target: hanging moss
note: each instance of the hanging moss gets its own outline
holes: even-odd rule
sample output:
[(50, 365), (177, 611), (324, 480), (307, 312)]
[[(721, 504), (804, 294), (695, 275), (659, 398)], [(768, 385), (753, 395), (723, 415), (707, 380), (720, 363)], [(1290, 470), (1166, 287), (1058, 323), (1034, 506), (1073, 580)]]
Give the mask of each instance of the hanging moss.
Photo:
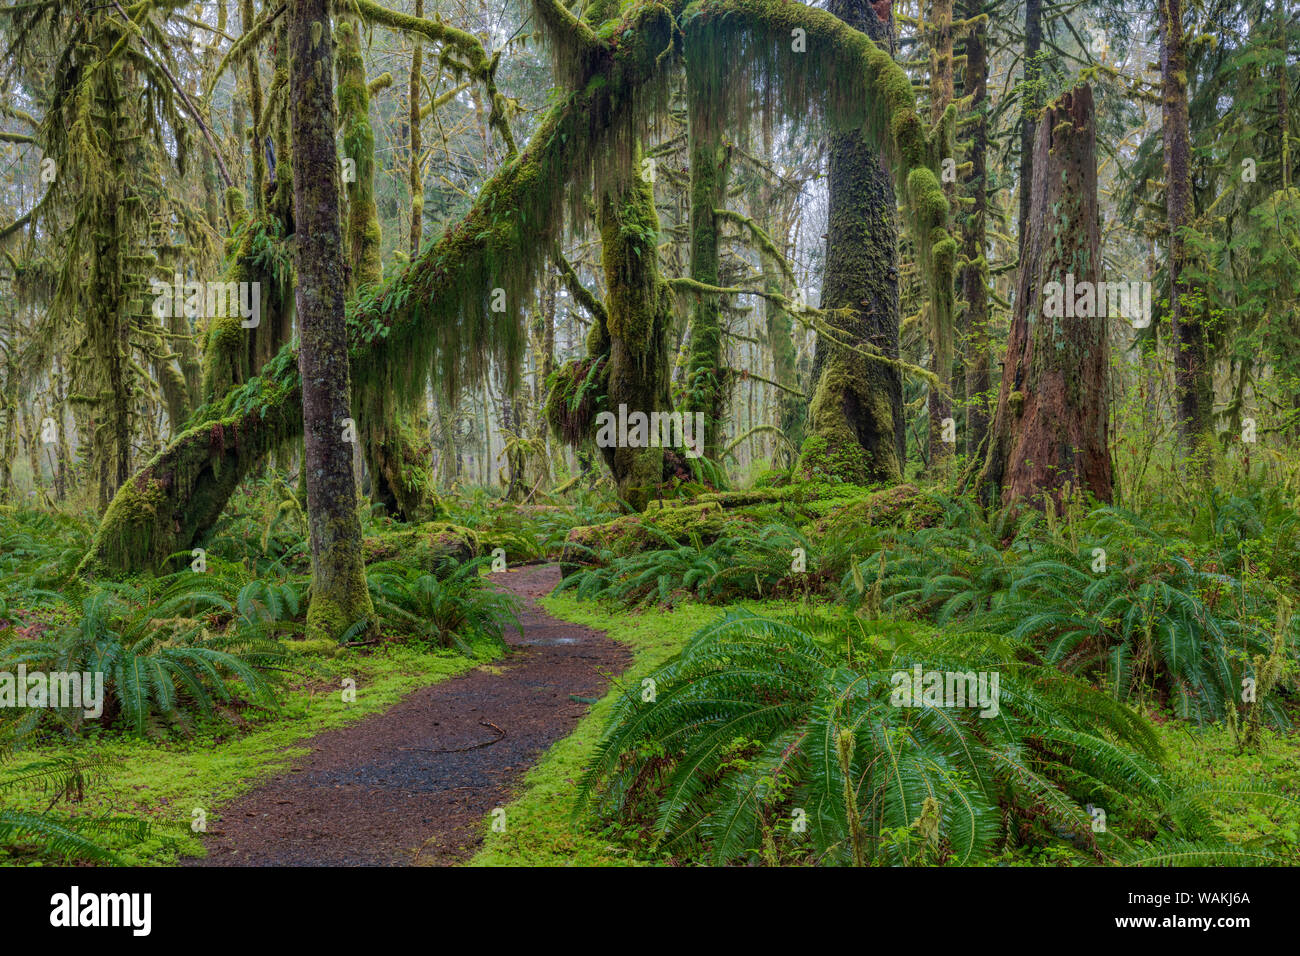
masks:
[[(617, 183), (616, 170), (632, 169), (637, 140), (664, 110), (670, 72), (684, 28), (686, 45), (708, 65), (702, 123), (731, 123), (741, 131), (762, 103), (799, 121), (821, 114), (841, 128), (861, 128), (897, 166), (913, 234), (931, 238), (920, 244), (923, 273), (937, 308), (951, 310), (953, 277), (936, 269), (934, 252), (944, 250), (934, 230), (946, 231), (947, 208), (937, 174), (937, 138), (921, 125), (908, 76), (868, 39), (821, 10), (763, 0), (711, 0), (686, 8), (678, 21), (669, 5), (632, 5), (580, 42), (586, 54), (574, 59), (572, 90), (541, 120), (530, 143), (482, 187), (470, 212), (391, 281), (366, 291), (348, 312), (353, 391), (359, 406), (381, 407), (385, 395), (417, 395), (432, 374), (447, 396), (457, 395), (463, 382), (483, 378), (494, 359), (513, 377), (525, 342), (520, 317), (547, 251), (558, 236), (565, 207), (576, 212), (593, 195), (606, 196)], [(191, 541), (217, 517), (229, 492), (224, 476), (240, 473), (274, 444), (301, 431), (301, 414), (292, 354), (284, 350), (274, 359), (278, 374), (258, 376), (220, 400), (206, 391), (206, 421), (219, 409), (230, 410), (229, 426), (246, 444), (224, 447), (220, 482), (191, 471), (188, 455), (196, 440), (192, 430), (181, 435), (142, 474), (180, 476), (166, 490), (173, 544)], [(668, 312), (665, 286), (659, 296), (629, 291), (626, 311), (610, 323), (631, 341), (655, 344), (656, 298)], [(87, 564), (123, 570), (148, 566), (151, 553), (165, 549), (160, 537), (152, 548), (130, 548), (114, 566), (101, 538), (121, 522), (105, 522)], [(611, 347), (611, 392), (621, 369), (646, 365), (646, 352), (619, 351), (616, 339)], [(649, 467), (628, 484), (635, 497), (647, 497), (660, 479)], [(633, 236), (645, 237), (646, 214), (624, 210), (617, 217)], [(790, 30), (807, 30), (809, 55), (790, 53)], [(362, 14), (381, 23), (397, 18), (362, 0)], [(613, 263), (635, 279), (640, 264)], [(507, 311), (492, 311), (501, 291)], [(396, 27), (431, 34), (404, 21)]]
[(545, 415), (553, 433), (572, 447), (579, 447), (590, 440), (596, 415), (606, 405), (609, 386), (608, 375), (609, 348), (607, 334), (603, 350), (590, 351), (586, 357), (569, 361), (554, 371), (549, 379)]
[[(887, 52), (828, 12), (794, 3), (774, 3), (769, 0), (703, 0), (688, 6), (682, 15), (686, 51), (699, 92), (693, 99), (691, 123), (701, 129), (724, 124), (743, 141), (758, 120), (769, 126), (779, 117), (798, 126), (821, 120), (840, 130), (861, 130), (866, 142), (890, 161), (902, 189), (907, 226), (917, 241), (922, 276), (938, 322), (951, 329), (954, 275), (952, 258), (936, 260), (936, 253), (943, 253), (949, 210), (937, 172), (941, 158), (948, 155), (957, 112), (952, 105), (929, 131), (916, 111), (915, 97), (909, 77)], [(804, 52), (793, 50), (792, 32), (803, 31)]]

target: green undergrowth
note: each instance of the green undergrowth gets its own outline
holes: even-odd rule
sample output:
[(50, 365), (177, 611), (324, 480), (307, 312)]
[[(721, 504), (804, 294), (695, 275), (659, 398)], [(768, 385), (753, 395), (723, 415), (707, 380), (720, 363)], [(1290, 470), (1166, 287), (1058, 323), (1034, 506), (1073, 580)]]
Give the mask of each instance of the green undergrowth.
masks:
[[(694, 865), (713, 862), (708, 846), (657, 848), (643, 816), (601, 812), (594, 807), (578, 810), (582, 784), (624, 695), (653, 673), (662, 676), (693, 636), (731, 614), (753, 612), (773, 620), (799, 620), (829, 660), (842, 660), (848, 648), (824, 636), (814, 622), (833, 623), (843, 612), (833, 604), (788, 601), (736, 602), (723, 609), (691, 600), (640, 610), (627, 610), (610, 601), (583, 601), (563, 593), (543, 599), (542, 604), (555, 617), (598, 629), (631, 648), (635, 659), (569, 737), (557, 743), (524, 778), (522, 794), (505, 808), (506, 830), (492, 833), (484, 820), (485, 841), (472, 866), (603, 865)], [(1186, 853), (1195, 860), (1248, 858), (1257, 844), (1276, 865), (1300, 864), (1295, 848), (1300, 816), (1300, 734), (1264, 728), (1254, 752), (1243, 752), (1229, 728), (1222, 724), (1199, 728), (1166, 712), (1133, 716), (1141, 736), (1149, 734), (1159, 772), (1161, 800), (1170, 800), (1182, 827), (1189, 819), (1181, 800), (1202, 808), (1213, 820), (1196, 825), (1215, 835), (1210, 842), (1181, 839), (1177, 831), (1155, 840), (1171, 824), (1158, 802), (1142, 809), (1128, 808), (1122, 800), (1110, 803), (1113, 821), (1139, 840), (1122, 853), (1107, 853), (1105, 862), (1128, 856), (1147, 862), (1163, 853)], [(1100, 860), (1044, 830), (1045, 839), (1028, 840), (985, 856), (979, 863), (997, 866), (1096, 865)], [(926, 640), (951, 640), (916, 622), (891, 622), (887, 615), (868, 625), (867, 631), (899, 631)]]
[[(1300, 734), (1293, 730), (1281, 731), (1265, 728), (1256, 752), (1242, 752), (1229, 729), (1222, 724), (1199, 728), (1187, 722), (1158, 716), (1152, 721), (1157, 737), (1165, 751), (1174, 778), (1185, 789), (1212, 785), (1228, 790), (1248, 791), (1263, 782), (1281, 792), (1300, 799)], [(1284, 807), (1271, 813), (1257, 806), (1222, 806), (1215, 809), (1217, 819), (1229, 839), (1243, 843), (1273, 834), (1280, 837), (1278, 843), (1289, 848), (1277, 862), (1281, 865), (1300, 866), (1300, 812)]]
[[(95, 768), (83, 800), (59, 803), (62, 814), (73, 818), (124, 815), (150, 822), (151, 834), (141, 842), (111, 836), (99, 841), (127, 865), (166, 865), (204, 853), (199, 837), (190, 830), (197, 809), (205, 812), (208, 831), (220, 829), (221, 807), (273, 775), (285, 771), (293, 760), (310, 752), (305, 743), (312, 736), (388, 709), (414, 690), (467, 672), (498, 653), (494, 642), (484, 641), (475, 646), (476, 660), (445, 649), (390, 643), (367, 653), (336, 649), (327, 642), (290, 642), (297, 651), (277, 709), (247, 709), (197, 724), (191, 737), (154, 739), (90, 731), (75, 746), (49, 744), (26, 749), (14, 758), (13, 768), (50, 758), (74, 758)], [(7, 791), (5, 808), (43, 812), (51, 794), (38, 787)], [(52, 860), (18, 846), (0, 849), (0, 865), (41, 865)], [(355, 702), (343, 702), (343, 681), (355, 680)]]
[(505, 808), (506, 824), (504, 832), (486, 832), (484, 845), (469, 865), (478, 866), (602, 866), (635, 864), (638, 860), (614, 830), (598, 831), (572, 817), (579, 779), (615, 702), (625, 689), (678, 653), (688, 636), (717, 615), (717, 609), (691, 603), (666, 612), (634, 613), (566, 596), (550, 596), (538, 602), (548, 612), (559, 619), (605, 631), (610, 638), (628, 646), (634, 654), (633, 662), (611, 685), (606, 695), (589, 711), (571, 735), (553, 745), (541, 761), (524, 776), (522, 794)]

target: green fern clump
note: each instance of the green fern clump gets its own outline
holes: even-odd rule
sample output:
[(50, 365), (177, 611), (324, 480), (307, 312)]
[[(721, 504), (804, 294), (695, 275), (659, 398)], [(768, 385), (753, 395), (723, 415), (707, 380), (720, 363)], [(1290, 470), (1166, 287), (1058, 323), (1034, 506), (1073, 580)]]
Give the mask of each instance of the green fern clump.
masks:
[[(896, 535), (846, 574), (840, 586), (851, 606), (861, 606), (879, 593), (879, 611), (995, 632), (1032, 642), (1050, 663), (1103, 683), (1121, 700), (1153, 695), (1182, 718), (1202, 721), (1223, 719), (1258, 657), (1270, 653), (1271, 638), (1257, 622), (1270, 618), (1269, 602), (1230, 571), (1241, 567), (1240, 540), (1227, 544), (1223, 520), (1214, 521), (1215, 537), (1193, 540), (1158, 526), (1131, 512), (1109, 505), (1084, 516), (1028, 513), (1012, 524), (1004, 513), (989, 521), (963, 513), (944, 525)], [(1285, 723), (1284, 712), (1275, 700), (1264, 705), (1273, 723)], [(1295, 634), (1289, 631), (1286, 656), (1296, 658)]]
[[(191, 712), (212, 716), (216, 703), (235, 700), (237, 685), (249, 701), (272, 707), (276, 698), (264, 669), (283, 659), (284, 653), (274, 634), (290, 625), (284, 618), (298, 612), (297, 588), (286, 582), (246, 581), (239, 567), (216, 561), (205, 574), (189, 570), (137, 583), (99, 582), (80, 603), (80, 613), (72, 623), (50, 628), (34, 640), (6, 640), (0, 643), (0, 670), (13, 672), (21, 663), (29, 671), (103, 673), (104, 687), (103, 725), (120, 725), (131, 733), (144, 733), (160, 717), (183, 729)], [(74, 732), (85, 726), (82, 709), (50, 709), (39, 712)], [(31, 720), (35, 712), (23, 710), (23, 719)]]
[(29, 593), (44, 595), (61, 586), (67, 581), (89, 547), (95, 524), (89, 515), (8, 508), (0, 510), (0, 581), (4, 581), (4, 591), (11, 603), (16, 603)]
[(389, 636), (414, 638), (442, 647), (453, 647), (472, 657), (484, 649), (495, 650), (504, 647), (503, 628), (512, 622), (517, 623), (517, 604), (511, 596), (494, 591), (483, 585), (479, 573), (488, 558), (461, 564), (441, 575), (436, 575), (392, 561), (370, 565), (367, 576), (373, 604), (383, 629)]
[[(66, 864), (73, 861), (112, 864), (122, 862), (111, 847), (138, 843), (150, 837), (153, 831), (151, 823), (143, 818), (119, 814), (78, 815), (55, 809), (59, 804), (80, 802), (103, 769), (104, 760), (63, 755), (32, 761), (10, 770), (0, 777), (0, 800), (20, 791), (39, 791), (46, 806), (43, 812), (0, 806), (0, 848), (20, 859), (33, 858), (46, 862)], [(0, 764), (12, 758), (12, 753), (0, 753)]]
[[(701, 856), (713, 863), (768, 858), (781, 851), (816, 863), (976, 863), (989, 860), (1010, 846), (1038, 843), (1066, 844), (1083, 861), (1111, 861), (1151, 851), (1170, 837), (1206, 853), (1226, 852), (1209, 816), (1175, 801), (1176, 789), (1161, 773), (1159, 745), (1145, 720), (1118, 701), (1046, 663), (1030, 649), (1003, 635), (947, 633), (897, 625), (876, 625), (869, 636), (856, 618), (804, 626), (735, 611), (695, 634), (681, 654), (618, 700), (580, 787), (580, 806), (594, 803), (602, 812), (644, 822), (651, 847)], [(894, 675), (917, 665), (927, 670), (999, 674), (998, 713), (986, 718), (975, 708), (896, 706)], [(1097, 830), (1089, 804), (1108, 808), (1112, 826)], [(1126, 822), (1139, 842), (1125, 841), (1113, 827)]]

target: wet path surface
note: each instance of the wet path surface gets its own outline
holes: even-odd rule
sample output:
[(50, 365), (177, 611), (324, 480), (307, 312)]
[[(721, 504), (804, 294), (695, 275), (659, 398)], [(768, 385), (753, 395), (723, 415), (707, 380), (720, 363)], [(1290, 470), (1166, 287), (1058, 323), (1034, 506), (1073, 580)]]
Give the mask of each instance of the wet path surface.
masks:
[(306, 740), (311, 751), (286, 772), (222, 808), (205, 841), (209, 855), (194, 866), (276, 865), (446, 865), (465, 861), (481, 843), (485, 820), (492, 810), (509, 802), (523, 775), (553, 743), (571, 733), (589, 707), (571, 697), (594, 698), (605, 694), (609, 675), (621, 672), (631, 661), (630, 651), (596, 631), (553, 619), (533, 603), (560, 580), (558, 565), (525, 567), (489, 577), (494, 587), (519, 596), (522, 633), (512, 628), (505, 633), (513, 653), (493, 665), (498, 674), (480, 669), (416, 691), (386, 711)]

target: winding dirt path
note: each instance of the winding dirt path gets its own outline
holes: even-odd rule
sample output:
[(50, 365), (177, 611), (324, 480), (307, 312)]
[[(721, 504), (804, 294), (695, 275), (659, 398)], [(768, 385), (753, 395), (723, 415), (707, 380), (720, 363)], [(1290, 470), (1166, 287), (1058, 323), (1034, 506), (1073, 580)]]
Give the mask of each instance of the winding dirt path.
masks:
[(521, 777), (552, 743), (570, 734), (589, 706), (571, 698), (603, 696), (610, 676), (620, 673), (632, 659), (627, 649), (596, 631), (556, 620), (536, 606), (535, 599), (550, 592), (560, 579), (557, 565), (525, 567), (490, 576), (496, 588), (520, 596), (522, 634), (512, 628), (506, 635), (513, 652), (501, 661), (499, 674), (480, 669), (413, 692), (389, 710), (309, 739), (312, 750), (289, 770), (223, 808), (206, 841), (209, 855), (194, 866), (292, 865), (447, 865), (465, 861), (481, 844), (485, 817), (510, 800)]

